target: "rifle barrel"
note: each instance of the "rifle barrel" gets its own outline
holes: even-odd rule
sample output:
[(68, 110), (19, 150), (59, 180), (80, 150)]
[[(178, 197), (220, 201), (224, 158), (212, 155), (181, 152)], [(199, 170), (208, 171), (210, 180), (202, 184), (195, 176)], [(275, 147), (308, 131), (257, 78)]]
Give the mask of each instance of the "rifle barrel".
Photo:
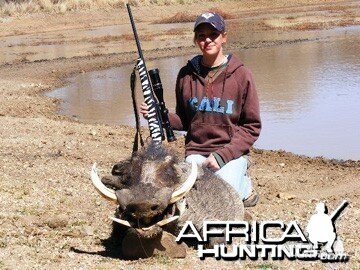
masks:
[(136, 43), (140, 59), (144, 59), (142, 52), (141, 45), (138, 36), (134, 21), (131, 10), (130, 6), (128, 3), (126, 4), (130, 20), (132, 28)]

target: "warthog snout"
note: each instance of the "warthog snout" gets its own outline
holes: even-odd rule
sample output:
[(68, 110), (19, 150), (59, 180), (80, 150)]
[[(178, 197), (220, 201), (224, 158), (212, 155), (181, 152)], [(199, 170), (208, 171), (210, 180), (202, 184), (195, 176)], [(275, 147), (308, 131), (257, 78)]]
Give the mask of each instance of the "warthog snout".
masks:
[(147, 216), (148, 217), (152, 217), (157, 215), (161, 207), (162, 209), (160, 202), (154, 201), (143, 201), (145, 202), (136, 203), (132, 203), (128, 205), (126, 209), (129, 214), (135, 218), (139, 218)]

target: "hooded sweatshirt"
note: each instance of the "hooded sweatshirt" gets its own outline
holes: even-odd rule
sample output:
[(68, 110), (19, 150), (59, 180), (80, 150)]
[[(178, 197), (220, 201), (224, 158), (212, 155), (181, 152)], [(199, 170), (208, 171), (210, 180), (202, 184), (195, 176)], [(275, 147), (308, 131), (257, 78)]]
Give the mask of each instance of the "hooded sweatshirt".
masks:
[(186, 156), (193, 154), (200, 154), (206, 156), (212, 153), (218, 154), (223, 160), (226, 163), (243, 155), (248, 153), (250, 148), (258, 138), (261, 128), (261, 124), (258, 99), (252, 74), (236, 56), (229, 55), (227, 65), (209, 86), (212, 89), (206, 95), (206, 83), (205, 79), (199, 75), (202, 56), (198, 55), (189, 61), (179, 72), (176, 84), (176, 113), (170, 113), (169, 116), (170, 123), (175, 130), (183, 130), (187, 131), (185, 142)]

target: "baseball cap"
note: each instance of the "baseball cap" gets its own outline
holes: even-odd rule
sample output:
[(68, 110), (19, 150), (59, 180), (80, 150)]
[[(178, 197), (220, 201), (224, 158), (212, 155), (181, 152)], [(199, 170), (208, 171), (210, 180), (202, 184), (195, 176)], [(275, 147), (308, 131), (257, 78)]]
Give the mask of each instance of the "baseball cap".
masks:
[(194, 27), (194, 31), (200, 24), (206, 23), (210, 24), (217, 30), (223, 32), (221, 31), (225, 31), (225, 24), (224, 20), (219, 14), (212, 12), (207, 12), (202, 14), (196, 19)]

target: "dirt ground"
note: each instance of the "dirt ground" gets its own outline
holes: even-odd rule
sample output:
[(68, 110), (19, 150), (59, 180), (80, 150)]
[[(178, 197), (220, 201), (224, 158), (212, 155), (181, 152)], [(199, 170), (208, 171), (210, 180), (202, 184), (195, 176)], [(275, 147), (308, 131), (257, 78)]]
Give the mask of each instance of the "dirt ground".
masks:
[[(135, 261), (123, 261), (105, 252), (100, 240), (109, 237), (111, 229), (110, 219), (115, 207), (102, 199), (95, 191), (89, 180), (89, 168), (96, 161), (103, 174), (108, 173), (114, 163), (129, 156), (131, 152), (134, 130), (128, 127), (98, 124), (85, 124), (69, 117), (56, 115), (58, 100), (45, 97), (43, 93), (67, 83), (65, 78), (73, 74), (112, 67), (131, 62), (136, 58), (135, 47), (125, 10), (75, 12), (61, 15), (51, 14), (41, 14), (1, 19), (0, 68), (0, 269), (238, 269), (243, 268), (258, 269), (360, 269), (360, 238), (359, 213), (360, 161), (341, 161), (302, 157), (287, 152), (253, 149), (251, 175), (255, 186), (261, 196), (260, 203), (249, 211), (255, 220), (298, 220), (304, 228), (318, 201), (325, 201), (330, 212), (343, 200), (348, 200), (350, 204), (336, 223), (337, 232), (343, 240), (346, 253), (351, 256), (347, 264), (326, 264), (318, 262), (288, 261), (245, 261), (227, 262), (208, 259), (202, 262), (198, 259), (194, 250), (190, 250), (186, 259), (170, 259), (160, 256), (154, 258)], [(135, 7), (133, 12), (144, 39), (143, 45), (147, 59), (195, 53), (196, 49), (191, 41), (191, 23), (164, 25), (152, 24), (157, 20), (169, 17), (179, 12), (197, 14), (211, 7), (217, 7), (233, 16), (228, 22), (231, 38), (227, 49), (269, 46), (286, 46), (290, 43), (317, 40), (305, 30), (359, 25), (360, 1), (266, 0), (238, 1), (226, 1), (203, 4)], [(292, 33), (291, 38), (276, 38), (272, 34), (262, 38), (251, 38), (253, 33), (273, 33)], [(103, 32), (104, 27), (120, 27), (123, 32), (110, 36)], [(183, 139), (179, 137), (176, 147), (183, 151)]]

